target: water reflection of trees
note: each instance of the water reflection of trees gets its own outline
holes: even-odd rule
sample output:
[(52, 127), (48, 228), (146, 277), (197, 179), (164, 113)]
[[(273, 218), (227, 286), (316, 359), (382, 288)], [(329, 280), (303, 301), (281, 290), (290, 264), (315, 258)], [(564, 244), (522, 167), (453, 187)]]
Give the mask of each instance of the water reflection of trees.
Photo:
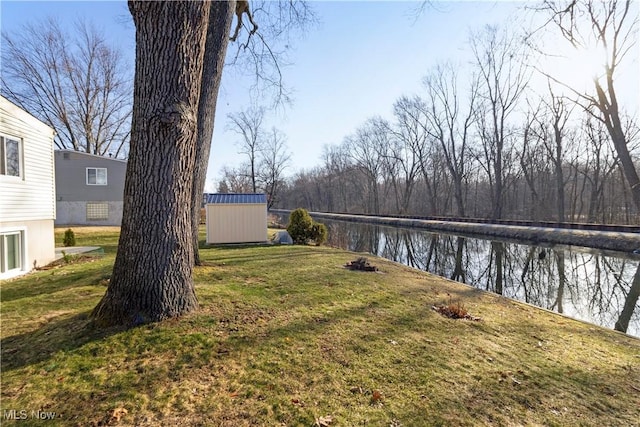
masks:
[(485, 240), (354, 223), (329, 222), (330, 234), (330, 244), (360, 252), (369, 252), (413, 267), (551, 310), (608, 327), (613, 327), (636, 335), (640, 334), (640, 310), (637, 305), (640, 292), (640, 265), (639, 261), (592, 253), (582, 252), (565, 248), (546, 248), (506, 242), (493, 242)]

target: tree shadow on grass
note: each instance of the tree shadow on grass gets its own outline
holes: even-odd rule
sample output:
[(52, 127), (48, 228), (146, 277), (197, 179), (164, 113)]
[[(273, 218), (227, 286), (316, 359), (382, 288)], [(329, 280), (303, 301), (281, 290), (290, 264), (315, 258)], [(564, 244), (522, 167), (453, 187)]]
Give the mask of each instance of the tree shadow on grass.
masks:
[(321, 256), (325, 255), (311, 249), (292, 252), (275, 252), (265, 251), (258, 254), (256, 253), (236, 252), (232, 254), (227, 253), (214, 257), (210, 254), (205, 254), (204, 259), (209, 265), (230, 264), (238, 265), (248, 262), (255, 262), (258, 257), (263, 262), (281, 259), (287, 259), (316, 256)]
[(30, 274), (2, 284), (1, 288), (1, 301), (6, 302), (15, 301), (21, 299), (27, 299), (63, 291), (73, 292), (73, 288), (103, 284), (111, 277), (112, 262), (102, 263), (101, 259), (97, 258), (92, 260), (82, 262), (78, 264), (71, 264), (58, 268)]
[(1, 361), (0, 365), (1, 371), (5, 372), (46, 361), (59, 351), (67, 352), (78, 348), (88, 343), (106, 338), (111, 335), (124, 331), (125, 327), (109, 328), (99, 328), (94, 325), (89, 311), (70, 316), (62, 315), (46, 323), (38, 329), (21, 334), (10, 336), (0, 340), (0, 347)]

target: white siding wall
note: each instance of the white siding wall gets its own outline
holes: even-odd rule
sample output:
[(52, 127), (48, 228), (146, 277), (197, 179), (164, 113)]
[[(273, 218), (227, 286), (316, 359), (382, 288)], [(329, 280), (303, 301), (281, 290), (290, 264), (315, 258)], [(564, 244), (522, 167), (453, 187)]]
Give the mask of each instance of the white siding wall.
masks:
[[(21, 273), (29, 271), (35, 266), (40, 267), (47, 265), (55, 260), (55, 241), (53, 220), (41, 220), (37, 221), (30, 221), (7, 223), (0, 223), (0, 233), (4, 232), (21, 231), (25, 240), (21, 242), (23, 246), (22, 250), (23, 266)], [(0, 274), (0, 279), (6, 278)]]
[(51, 128), (4, 98), (0, 96), (0, 135), (19, 140), (21, 144), (21, 177), (0, 175), (0, 233), (8, 233), (19, 232), (21, 236), (21, 270), (0, 274), (0, 279), (29, 271), (34, 265), (42, 266), (54, 261), (55, 253), (54, 244), (55, 192), (53, 143), (54, 132)]
[(21, 177), (0, 175), (0, 222), (51, 219), (55, 219), (55, 190), (53, 148), (53, 139), (54, 133), (52, 129), (29, 114), (0, 96), (0, 135), (20, 139), (22, 143), (22, 162), (23, 172)]
[(206, 204), (207, 226), (207, 244), (264, 242), (267, 240), (267, 211), (266, 204), (226, 204)]

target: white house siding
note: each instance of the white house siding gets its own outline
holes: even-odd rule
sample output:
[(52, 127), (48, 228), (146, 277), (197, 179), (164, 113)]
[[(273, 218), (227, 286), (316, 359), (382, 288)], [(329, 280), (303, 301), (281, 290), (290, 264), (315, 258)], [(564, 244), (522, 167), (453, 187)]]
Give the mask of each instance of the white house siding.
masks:
[(22, 175), (19, 177), (0, 175), (0, 234), (20, 230), (24, 238), (22, 250), (23, 262), (22, 273), (33, 267), (34, 261), (39, 265), (44, 265), (54, 260), (55, 255), (53, 223), (55, 218), (55, 188), (53, 150), (54, 130), (4, 98), (0, 96), (0, 136), (21, 140), (21, 161)]
[(207, 220), (207, 244), (234, 243), (266, 242), (267, 238), (267, 211), (266, 204), (207, 204), (206, 208)]
[[(36, 220), (20, 222), (4, 222), (0, 224), (0, 233), (18, 231), (24, 232), (24, 241), (23, 256), (24, 256), (22, 273), (29, 271), (34, 267), (41, 267), (50, 263), (55, 260), (55, 248), (54, 223), (52, 219), (50, 220)], [(0, 276), (0, 279), (5, 277)], [(9, 277), (14, 274), (6, 276)]]

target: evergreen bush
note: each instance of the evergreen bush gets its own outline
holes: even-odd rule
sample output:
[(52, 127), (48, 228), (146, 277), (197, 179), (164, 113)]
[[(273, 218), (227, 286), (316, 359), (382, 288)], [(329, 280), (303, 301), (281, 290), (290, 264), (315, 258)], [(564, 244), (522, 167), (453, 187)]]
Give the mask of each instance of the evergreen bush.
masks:
[(305, 209), (299, 208), (291, 212), (287, 229), (287, 231), (296, 244), (305, 244), (310, 237), (313, 221), (308, 212)]
[(64, 247), (74, 246), (76, 245), (75, 232), (71, 229), (67, 229), (64, 234), (63, 243)]
[(287, 231), (296, 244), (305, 244), (312, 240), (316, 245), (320, 245), (326, 241), (327, 237), (327, 230), (326, 225), (314, 222), (308, 212), (304, 208), (299, 208), (291, 212), (287, 229)]
[(311, 231), (311, 240), (314, 240), (317, 246), (319, 246), (326, 242), (328, 233), (327, 228), (324, 224), (320, 223), (313, 223)]

